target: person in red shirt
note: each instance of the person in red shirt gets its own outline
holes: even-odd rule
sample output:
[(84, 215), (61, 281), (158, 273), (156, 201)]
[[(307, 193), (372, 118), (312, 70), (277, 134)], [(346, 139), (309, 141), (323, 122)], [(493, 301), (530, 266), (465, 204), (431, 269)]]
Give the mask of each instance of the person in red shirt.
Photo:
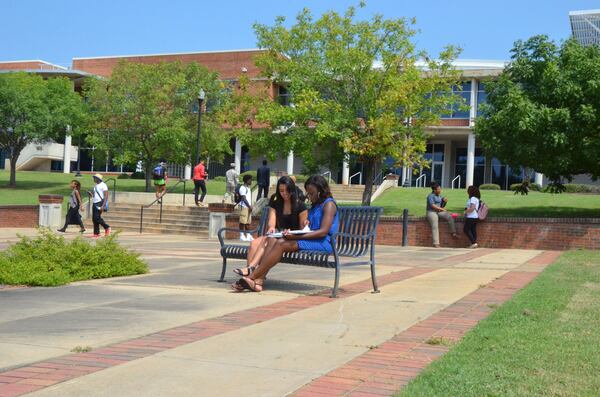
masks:
[[(194, 167), (193, 172), (194, 190), (194, 194), (195, 202), (197, 206), (204, 206), (203, 200), (204, 200), (206, 193), (206, 188), (205, 181), (208, 175), (205, 170), (204, 161), (200, 159), (200, 162)], [(199, 201), (198, 196), (199, 190), (202, 190), (202, 194)]]

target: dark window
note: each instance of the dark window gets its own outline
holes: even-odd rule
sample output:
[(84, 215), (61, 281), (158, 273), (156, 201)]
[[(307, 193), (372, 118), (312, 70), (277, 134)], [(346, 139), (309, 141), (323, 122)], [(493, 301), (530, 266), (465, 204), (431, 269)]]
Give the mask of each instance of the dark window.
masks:
[(291, 102), (290, 99), (290, 95), (288, 90), (287, 87), (283, 86), (278, 86), (277, 99), (278, 103), (279, 103), (284, 106), (290, 106)]
[(447, 119), (467, 119), (470, 117), (471, 93), (471, 82), (464, 82), (457, 86), (453, 87), (453, 94), (458, 96), (462, 98), (462, 100), (454, 104), (448, 109), (448, 113), (442, 116), (442, 118)]

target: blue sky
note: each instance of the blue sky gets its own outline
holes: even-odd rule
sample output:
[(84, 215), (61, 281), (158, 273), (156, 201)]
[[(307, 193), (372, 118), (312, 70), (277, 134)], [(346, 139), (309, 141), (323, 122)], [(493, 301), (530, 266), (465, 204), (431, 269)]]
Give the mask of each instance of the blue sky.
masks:
[[(292, 19), (302, 7), (309, 7), (316, 15), (331, 8), (342, 12), (350, 5), (357, 5), (358, 1), (333, 0), (329, 1), (307, 0), (299, 2), (281, 0), (221, 1), (183, 0), (95, 0), (68, 1), (64, 0), (0, 0), (0, 60), (40, 59), (70, 67), (71, 58), (78, 57), (200, 51), (254, 48), (256, 43), (252, 27), (253, 22), (271, 24), (278, 14)], [(510, 49), (515, 40), (542, 33), (560, 41), (571, 34), (567, 11), (600, 8), (600, 0), (506, 0), (502, 1), (448, 0), (367, 0), (367, 7), (359, 11), (359, 18), (366, 18), (378, 12), (389, 18), (404, 17), (416, 17), (417, 25), (421, 32), (415, 39), (419, 48), (435, 54), (446, 44), (456, 44), (463, 48), (461, 58), (494, 59), (508, 59)]]

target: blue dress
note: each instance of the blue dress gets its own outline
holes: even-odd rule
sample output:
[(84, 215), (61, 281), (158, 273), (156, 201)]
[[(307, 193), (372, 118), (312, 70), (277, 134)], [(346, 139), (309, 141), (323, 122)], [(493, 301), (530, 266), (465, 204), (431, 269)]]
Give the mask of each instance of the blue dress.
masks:
[[(325, 237), (317, 239), (307, 239), (297, 240), (299, 250), (322, 251), (330, 253), (333, 251), (331, 243), (331, 234), (338, 232), (339, 218), (337, 209), (331, 226), (328, 233)], [(323, 210), (326, 203), (332, 201), (335, 205), (335, 201), (331, 198), (329, 198), (317, 205), (313, 205), (309, 211), (308, 218), (311, 230), (316, 230), (320, 229), (323, 216)]]

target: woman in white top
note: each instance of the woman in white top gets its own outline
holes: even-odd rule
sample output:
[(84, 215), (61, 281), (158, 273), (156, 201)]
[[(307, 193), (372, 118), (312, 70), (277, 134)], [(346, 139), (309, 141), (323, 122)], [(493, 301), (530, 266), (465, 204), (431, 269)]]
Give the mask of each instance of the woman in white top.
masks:
[(478, 248), (477, 239), (476, 227), (479, 216), (478, 215), (478, 211), (480, 203), (480, 192), (478, 188), (474, 186), (468, 186), (467, 193), (469, 197), (467, 202), (464, 214), (465, 218), (465, 222), (463, 230), (466, 235), (469, 239), (471, 243), (470, 248)]

